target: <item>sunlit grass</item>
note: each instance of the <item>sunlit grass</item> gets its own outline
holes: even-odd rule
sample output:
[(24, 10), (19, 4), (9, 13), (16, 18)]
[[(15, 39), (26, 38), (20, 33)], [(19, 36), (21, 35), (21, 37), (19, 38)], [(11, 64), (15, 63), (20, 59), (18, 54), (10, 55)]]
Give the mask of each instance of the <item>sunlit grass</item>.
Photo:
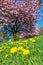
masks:
[(0, 46), (0, 65), (43, 65), (43, 35), (35, 37), (32, 38), (24, 39), (17, 40), (15, 41), (13, 40), (10, 42), (1, 43)]

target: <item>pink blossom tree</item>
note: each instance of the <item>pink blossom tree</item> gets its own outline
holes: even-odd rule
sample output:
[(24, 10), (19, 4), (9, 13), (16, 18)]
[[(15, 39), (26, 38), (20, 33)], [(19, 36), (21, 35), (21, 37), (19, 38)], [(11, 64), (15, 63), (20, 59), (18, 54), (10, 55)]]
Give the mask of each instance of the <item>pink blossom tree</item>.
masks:
[(24, 32), (20, 35), (20, 38), (27, 36), (27, 37), (32, 36), (38, 35), (39, 34), (39, 30), (37, 30), (35, 26), (36, 26), (35, 18), (37, 18), (37, 14), (39, 14), (39, 1), (35, 0), (23, 0), (20, 2), (16, 2), (16, 3), (12, 0), (0, 0), (0, 22), (3, 22), (5, 26), (7, 24), (8, 26), (10, 22), (13, 21), (15, 22), (13, 23), (15, 23), (17, 19), (19, 21), (18, 25), (20, 22), (20, 24), (25, 21), (26, 23), (30, 25), (30, 27), (29, 32), (26, 28), (22, 31)]

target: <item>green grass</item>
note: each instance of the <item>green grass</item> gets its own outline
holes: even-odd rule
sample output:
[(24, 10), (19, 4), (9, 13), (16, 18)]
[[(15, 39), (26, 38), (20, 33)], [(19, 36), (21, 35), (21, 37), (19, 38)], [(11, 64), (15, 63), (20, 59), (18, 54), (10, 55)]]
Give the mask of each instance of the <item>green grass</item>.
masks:
[[(13, 41), (13, 40), (10, 42), (6, 42), (2, 44), (0, 44), (0, 65), (43, 65), (43, 35), (35, 37), (32, 38), (24, 39), (16, 41)], [(10, 49), (14, 47), (18, 47), (17, 48), (22, 46), (24, 49), (27, 49), (31, 52), (29, 54), (25, 55), (24, 56), (22, 50), (18, 51), (17, 52), (12, 54), (11, 52), (10, 54)], [(31, 39), (32, 39), (32, 40), (31, 41)]]

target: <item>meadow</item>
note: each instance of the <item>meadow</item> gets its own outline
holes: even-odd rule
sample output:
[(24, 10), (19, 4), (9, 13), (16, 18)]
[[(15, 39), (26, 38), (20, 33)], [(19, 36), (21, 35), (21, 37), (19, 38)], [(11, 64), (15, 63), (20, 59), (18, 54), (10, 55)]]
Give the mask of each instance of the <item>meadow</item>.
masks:
[(43, 35), (39, 35), (41, 36), (32, 37), (32, 38), (25, 39), (15, 40), (17, 41), (11, 40), (10, 42), (6, 42), (0, 43), (0, 65), (43, 65)]

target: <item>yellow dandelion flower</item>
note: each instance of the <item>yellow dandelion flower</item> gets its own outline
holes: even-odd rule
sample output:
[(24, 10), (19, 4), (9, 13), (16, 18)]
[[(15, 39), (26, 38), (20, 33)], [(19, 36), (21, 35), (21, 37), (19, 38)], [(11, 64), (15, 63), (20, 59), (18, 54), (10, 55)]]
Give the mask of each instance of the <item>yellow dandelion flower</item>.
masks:
[(36, 40), (31, 38), (29, 39), (31, 42), (35, 42)]
[(26, 43), (29, 41), (27, 40), (22, 41), (25, 43)]
[(6, 54), (5, 57), (6, 58), (9, 56)]
[(23, 55), (27, 55), (30, 54), (30, 50), (26, 49), (23, 50)]
[(32, 42), (33, 42), (37, 41), (33, 39)]
[(17, 43), (21, 45), (22, 44), (24, 43)]
[(10, 53), (16, 53), (17, 51), (17, 47), (14, 47), (10, 49)]
[(18, 46), (18, 51), (23, 50), (23, 47), (21, 45), (19, 48)]
[(2, 51), (3, 50), (0, 50), (0, 54)]
[(30, 38), (29, 40), (32, 41), (34, 39)]

